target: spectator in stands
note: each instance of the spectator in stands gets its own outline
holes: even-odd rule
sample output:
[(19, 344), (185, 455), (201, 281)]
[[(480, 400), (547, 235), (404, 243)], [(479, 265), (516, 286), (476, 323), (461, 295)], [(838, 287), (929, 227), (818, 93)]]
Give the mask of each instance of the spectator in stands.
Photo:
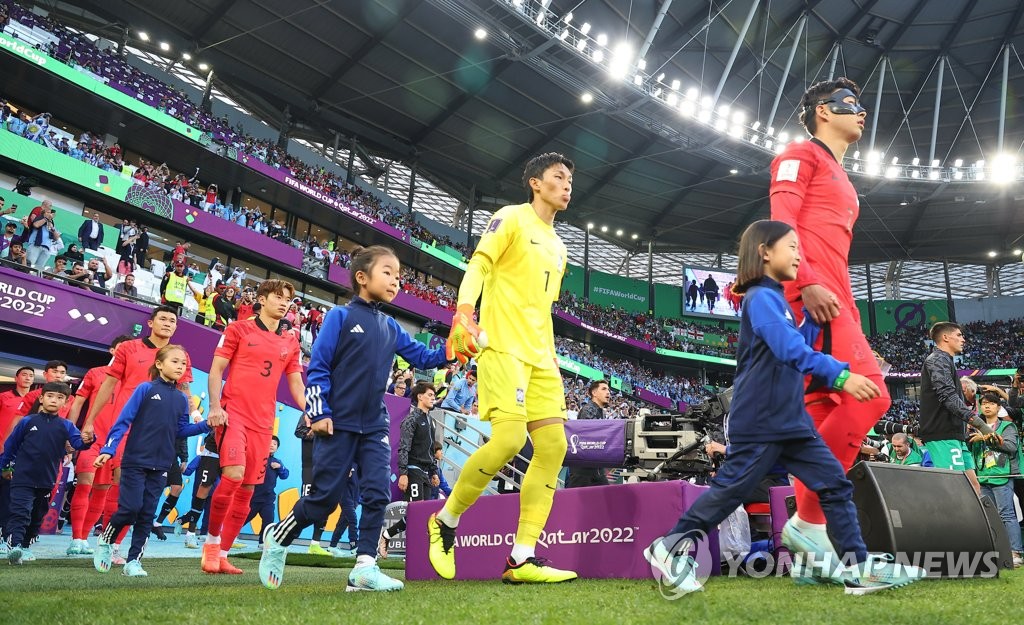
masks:
[(139, 296), (137, 287), (135, 285), (135, 275), (132, 273), (128, 273), (124, 278), (123, 282), (121, 282), (115, 285), (113, 291), (114, 296), (129, 302), (131, 297), (137, 299)]
[(217, 293), (214, 297), (214, 309), (216, 314), (216, 318), (213, 325), (213, 329), (222, 330), (230, 323), (236, 319), (236, 312), (235, 305), (236, 289), (233, 287), (226, 287), (222, 293)]
[(84, 254), (78, 246), (77, 244), (71, 244), (63, 255), (67, 258), (72, 261), (78, 261), (84, 263)]
[(46, 266), (52, 253), (51, 244), (57, 237), (57, 231), (54, 225), (54, 211), (51, 200), (44, 200), (41, 205), (33, 210), (28, 219), (27, 237), (25, 237), (27, 260), (28, 264), (41, 270)]
[(135, 248), (136, 255), (135, 260), (135, 264), (136, 268), (141, 267), (145, 268), (145, 259), (147, 258), (150, 244), (149, 235), (147, 226), (141, 226), (137, 242)]
[[(594, 380), (589, 386), (587, 391), (590, 401), (583, 405), (578, 414), (577, 419), (583, 420), (598, 419), (604, 419), (604, 408), (608, 405), (610, 398), (610, 388), (608, 382), (604, 380)], [(598, 468), (587, 468), (571, 467), (566, 484), (567, 488), (608, 485), (608, 480), (603, 470)]]
[(5, 259), (14, 265), (15, 268), (24, 271), (28, 271), (27, 253), (24, 248), (23, 243), (19, 240), (15, 239), (10, 243)]
[(90, 250), (96, 250), (102, 245), (103, 239), (103, 226), (99, 221), (97, 216), (94, 212), (92, 218), (84, 221), (78, 231), (78, 238), (83, 248)]
[(465, 377), (453, 383), (450, 387), (440, 407), (447, 410), (458, 411), (464, 414), (470, 414), (470, 409), (476, 397), (477, 392), (476, 387), (476, 369), (471, 369), (466, 373)]
[(52, 275), (44, 275), (43, 278), (65, 282), (64, 277), (67, 273), (67, 259), (62, 256), (55, 258), (53, 267), (46, 267), (45, 272)]
[[(97, 293), (107, 293), (107, 284), (113, 277), (113, 273), (105, 258), (91, 258), (84, 267), (77, 263), (75, 264), (76, 269), (68, 277), (68, 279), (76, 282), (81, 286), (90, 288)], [(102, 268), (100, 265), (102, 261)]]
[(0, 238), (0, 255), (6, 254), (7, 251), (11, 244), (17, 237), (16, 232), (17, 228), (17, 224), (9, 221), (5, 226), (3, 235)]
[(8, 208), (5, 208), (6, 200), (2, 197), (0, 197), (0, 217), (7, 215), (14, 214), (18, 206), (15, 204)]

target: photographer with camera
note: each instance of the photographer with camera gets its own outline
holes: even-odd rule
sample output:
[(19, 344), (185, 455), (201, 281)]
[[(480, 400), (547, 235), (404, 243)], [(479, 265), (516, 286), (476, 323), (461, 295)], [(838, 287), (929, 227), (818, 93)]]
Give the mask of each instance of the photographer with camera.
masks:
[[(577, 419), (605, 419), (604, 409), (610, 404), (610, 388), (607, 380), (594, 380), (589, 386), (587, 392), (589, 401), (580, 408)], [(569, 471), (566, 488), (608, 485), (608, 480), (603, 470), (598, 468), (580, 468), (572, 467)]]
[(995, 503), (1008, 534), (1015, 568), (1020, 567), (1022, 563), (1022, 538), (1015, 511), (1013, 483), (1009, 475), (1019, 472), (1018, 451), (1018, 429), (1010, 420), (1000, 420), (999, 415), (1001, 406), (1000, 395), (994, 392), (986, 391), (980, 397), (981, 411), (987, 425), (998, 434), (998, 437), (986, 437), (979, 433), (972, 434), (968, 441), (981, 487), (981, 494), (988, 497)]
[[(1003, 400), (1002, 411), (1006, 412), (1004, 417), (1000, 412), (999, 417), (1009, 419), (1015, 425), (1018, 433), (1024, 428), (1024, 409), (1020, 406), (1021, 400), (1019, 389), (1021, 383), (1020, 376), (1024, 371), (1024, 367), (1018, 369), (1014, 377), (1012, 386), (1009, 392), (995, 385), (980, 385), (981, 390), (987, 394), (994, 393)], [(1012, 482), (1014, 491), (1019, 501), (1024, 503), (1024, 478), (1014, 478)], [(1019, 454), (1011, 456), (1011, 474), (1020, 476)], [(1020, 526), (1024, 529), (1024, 523)]]
[(1005, 394), (1004, 399), (1009, 406), (1015, 408), (1024, 408), (1024, 397), (1022, 397), (1020, 391), (1023, 383), (1021, 378), (1024, 373), (1024, 365), (1017, 368), (1012, 380), (1012, 385), (1008, 394)]

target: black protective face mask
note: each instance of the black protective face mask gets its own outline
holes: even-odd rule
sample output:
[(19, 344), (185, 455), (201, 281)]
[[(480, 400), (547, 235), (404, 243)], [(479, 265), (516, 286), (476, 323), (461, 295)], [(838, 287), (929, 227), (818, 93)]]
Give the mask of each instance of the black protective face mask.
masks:
[[(819, 100), (816, 104), (827, 104), (831, 113), (842, 115), (857, 115), (867, 110), (860, 105), (858, 96), (850, 90), (844, 88), (833, 93), (829, 98)], [(845, 99), (850, 97), (856, 98), (857, 102), (853, 103), (846, 102)]]

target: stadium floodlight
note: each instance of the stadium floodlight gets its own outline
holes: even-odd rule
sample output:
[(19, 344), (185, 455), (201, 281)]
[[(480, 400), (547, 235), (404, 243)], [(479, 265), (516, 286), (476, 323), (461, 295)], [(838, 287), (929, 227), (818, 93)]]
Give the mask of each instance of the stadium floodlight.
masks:
[(199, 63), (198, 65), (198, 69), (202, 71), (206, 71), (209, 69), (209, 65), (205, 63)]
[(700, 122), (705, 123), (709, 123), (711, 119), (711, 111), (706, 109), (702, 109), (698, 114), (697, 118)]
[(958, 158), (954, 162), (954, 167), (959, 168), (963, 166), (963, 160)]
[(1019, 248), (1015, 248), (1012, 253), (1016, 256), (1021, 256), (1024, 252)]
[(608, 37), (605, 33), (601, 33), (597, 35), (596, 41), (599, 46), (606, 46), (608, 41)]
[(184, 52), (182, 55), (182, 59), (185, 61), (190, 61), (192, 60), (192, 56), (188, 52)]
[(701, 107), (710, 111), (713, 106), (713, 99), (709, 96), (704, 96), (701, 100)]
[(899, 168), (895, 166), (891, 166), (887, 168), (885, 176), (887, 178), (896, 178), (899, 172)]
[(634, 232), (631, 236), (631, 239), (636, 240), (639, 238), (639, 235), (635, 233)]
[(736, 169), (730, 169), (730, 173), (731, 175), (735, 175), (738, 174), (738, 170)]
[(993, 250), (988, 252), (988, 256), (991, 258), (994, 258), (999, 254), (995, 251)]
[(891, 161), (891, 164), (895, 166), (898, 162), (898, 157), (893, 157)]
[(958, 181), (963, 179), (963, 171), (958, 169), (954, 169), (953, 178)]
[(940, 173), (938, 169), (932, 169), (929, 174), (929, 179), (934, 180), (938, 180), (940, 175)]
[(547, 13), (543, 10), (539, 10), (537, 14), (535, 22), (539, 26), (543, 25)]
[(788, 143), (790, 136), (788, 132), (784, 131), (778, 135), (778, 140), (780, 144), (783, 144)]
[(917, 166), (920, 164), (920, 160), (918, 157), (914, 157), (912, 160), (912, 164), (913, 166)]
[(855, 162), (852, 166), (852, 171), (857, 172), (859, 172), (860, 168), (860, 163)]
[(595, 63), (601, 63), (604, 58), (604, 53), (601, 49), (597, 49), (592, 53), (592, 58)]
[(576, 48), (580, 53), (584, 53), (588, 41), (584, 38), (580, 38), (576, 44)]
[(623, 42), (617, 45), (613, 51), (612, 57), (609, 64), (609, 72), (613, 78), (620, 79), (624, 78), (628, 73), (632, 63), (633, 52), (628, 43)]
[(143, 31), (139, 31), (138, 34), (138, 38), (142, 41), (147, 43), (150, 39), (149, 34)]
[(586, 226), (588, 230), (592, 230), (594, 228), (594, 224), (592, 222), (588, 222), (586, 225)]
[(602, 233), (606, 233), (608, 230), (608, 226), (604, 225), (600, 227)]
[(559, 35), (559, 40), (565, 41), (568, 37), (570, 33), (569, 29), (565, 27)]
[(991, 169), (992, 179), (995, 183), (1004, 184), (1013, 181), (1016, 177), (1017, 164), (1015, 158), (1009, 154), (999, 154), (993, 161)]
[(775, 128), (770, 126), (769, 125), (766, 132), (767, 136), (771, 137), (775, 135)]
[(666, 76), (664, 72), (662, 72), (655, 78), (655, 82), (662, 82)]
[(593, 95), (589, 92), (584, 92), (581, 96), (581, 101), (586, 104), (590, 104), (593, 100)]
[(752, 124), (751, 129), (755, 131), (756, 131), (760, 128), (761, 124), (762, 123), (758, 120)]
[(681, 83), (679, 79), (673, 79), (671, 83), (671, 88), (674, 90), (678, 91), (681, 87)]
[(691, 100), (696, 101), (699, 96), (699, 90), (695, 87), (690, 87), (686, 93), (686, 97)]
[(669, 106), (675, 107), (678, 102), (678, 96), (675, 92), (671, 92), (666, 96), (666, 101)]
[(691, 100), (687, 99), (681, 102), (679, 106), (680, 112), (686, 116), (691, 118), (695, 114), (696, 108), (694, 103)]
[(727, 127), (727, 122), (723, 119), (719, 118), (714, 125), (715, 129), (721, 132), (725, 131)]
[(916, 179), (920, 178), (920, 171), (916, 169), (914, 169), (911, 173), (911, 178)]
[(638, 63), (637, 64), (638, 69), (642, 71), (646, 69), (646, 60), (644, 59), (639, 59)]
[(742, 138), (743, 134), (743, 128), (740, 124), (736, 124), (731, 127), (729, 131), (729, 135), (735, 138)]
[(571, 22), (573, 18), (573, 14), (570, 10), (570, 12), (566, 14), (563, 18), (563, 21), (567, 24)]
[(523, 0), (512, 0), (512, 3), (515, 7), (520, 8), (523, 6)]
[(487, 36), (487, 32), (483, 27), (475, 29), (474, 35), (477, 40), (484, 40)]
[(581, 34), (585, 36), (588, 34), (591, 29), (591, 25), (589, 22), (585, 22), (581, 27), (580, 30)]
[(620, 237), (623, 236), (623, 230), (621, 229), (617, 229), (615, 233), (616, 235), (616, 236)]
[(941, 162), (937, 159), (933, 159), (931, 163), (931, 167), (939, 167), (940, 163)]
[(860, 158), (860, 151), (858, 150), (856, 150), (853, 155), (853, 158), (859, 160)]
[(732, 116), (732, 121), (736, 124), (741, 125), (745, 123), (746, 119), (746, 114), (742, 111), (735, 111)]
[(159, 43), (159, 47), (162, 51), (166, 51), (165, 52), (170, 50), (170, 45), (166, 42), (161, 42)]
[(643, 81), (643, 77), (641, 74), (638, 74), (634, 75), (634, 85), (638, 86), (642, 86)]

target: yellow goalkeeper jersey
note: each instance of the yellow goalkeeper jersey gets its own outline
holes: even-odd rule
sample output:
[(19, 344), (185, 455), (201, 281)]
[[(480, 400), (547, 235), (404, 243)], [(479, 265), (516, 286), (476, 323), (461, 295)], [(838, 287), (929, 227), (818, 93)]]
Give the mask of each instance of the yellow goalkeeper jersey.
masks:
[(558, 299), (562, 279), (566, 266), (567, 250), (554, 228), (538, 217), (530, 203), (503, 207), (492, 216), (471, 259), (459, 293), (459, 304), (475, 304), (482, 279), (482, 299), (479, 325), (487, 334), (488, 348), (509, 354), (534, 367), (557, 370), (551, 312), (552, 303)]

